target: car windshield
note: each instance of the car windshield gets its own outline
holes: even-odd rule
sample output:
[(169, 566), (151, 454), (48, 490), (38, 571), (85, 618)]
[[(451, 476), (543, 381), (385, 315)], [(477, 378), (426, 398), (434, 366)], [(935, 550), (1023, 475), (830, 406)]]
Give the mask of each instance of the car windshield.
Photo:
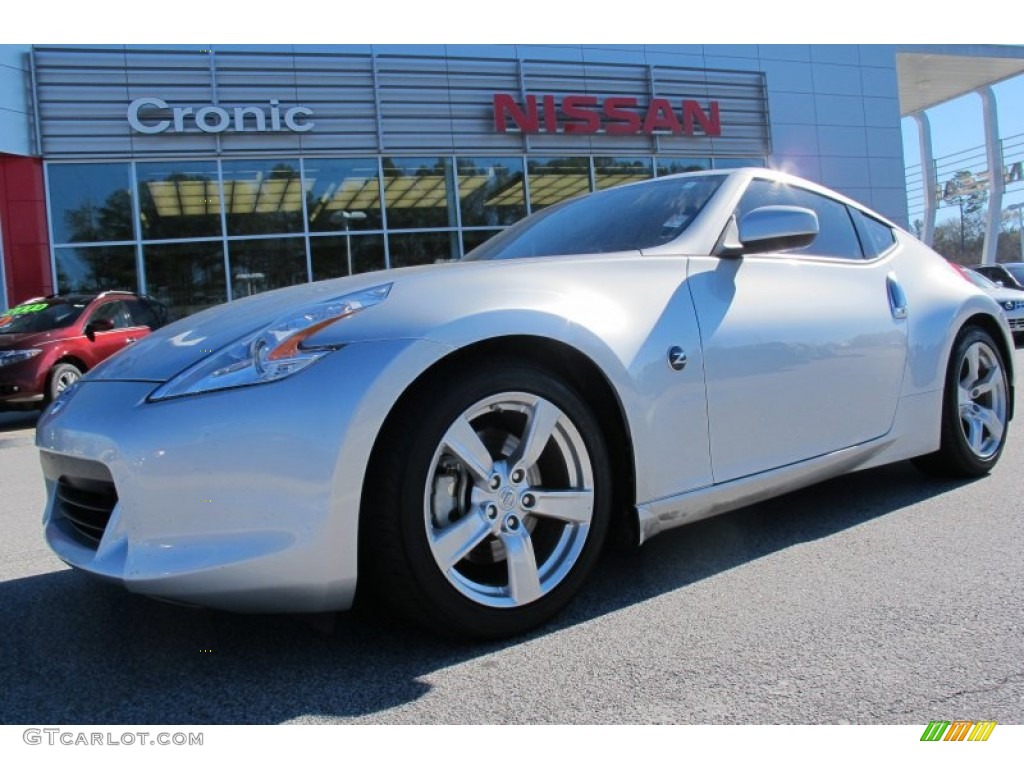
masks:
[(986, 277), (970, 269), (964, 269), (964, 274), (972, 283), (981, 288), (988, 290), (998, 289), (998, 286), (992, 281)]
[(484, 243), (466, 256), (466, 260), (489, 260), (544, 256), (627, 251), (655, 247), (670, 242), (683, 233), (723, 182), (725, 175), (717, 175), (669, 177), (659, 181), (629, 185), (566, 201), (527, 218)]
[(48, 299), (23, 303), (0, 315), (0, 334), (36, 333), (68, 327), (81, 315), (88, 303), (88, 298), (77, 298), (73, 299)]
[(1009, 265), (1003, 264), (1004, 268), (1012, 275), (1019, 284), (1024, 285), (1024, 265)]

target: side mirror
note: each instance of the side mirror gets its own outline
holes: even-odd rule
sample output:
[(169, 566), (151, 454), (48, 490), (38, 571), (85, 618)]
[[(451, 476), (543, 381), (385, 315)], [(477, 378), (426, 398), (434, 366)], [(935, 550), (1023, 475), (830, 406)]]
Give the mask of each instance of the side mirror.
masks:
[(105, 319), (99, 319), (91, 321), (85, 328), (85, 334), (91, 342), (95, 340), (95, 334), (98, 332), (103, 332), (113, 330), (115, 325), (112, 319), (107, 318)]
[(818, 234), (819, 227), (816, 213), (809, 209), (793, 206), (772, 205), (756, 208), (745, 215), (739, 222), (738, 238), (743, 248), (743, 253), (760, 253), (770, 251), (800, 248), (811, 244)]

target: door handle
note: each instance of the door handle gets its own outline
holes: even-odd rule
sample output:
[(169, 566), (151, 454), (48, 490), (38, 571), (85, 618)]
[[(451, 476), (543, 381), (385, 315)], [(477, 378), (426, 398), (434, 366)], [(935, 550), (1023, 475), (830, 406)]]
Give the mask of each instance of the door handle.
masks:
[(135, 343), (138, 340), (134, 337), (129, 337), (125, 339), (125, 343), (126, 345)]
[(887, 291), (892, 315), (894, 319), (903, 320), (907, 318), (908, 312), (908, 304), (906, 296), (894, 272), (887, 275)]

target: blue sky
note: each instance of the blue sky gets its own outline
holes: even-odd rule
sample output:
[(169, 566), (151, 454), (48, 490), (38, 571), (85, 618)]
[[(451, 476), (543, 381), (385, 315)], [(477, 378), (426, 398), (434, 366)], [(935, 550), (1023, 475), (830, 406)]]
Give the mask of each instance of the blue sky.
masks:
[[(984, 146), (984, 123), (981, 98), (975, 94), (969, 94), (927, 110), (932, 132), (933, 156), (939, 158), (962, 151)], [(1000, 138), (1005, 139), (1016, 136), (1024, 140), (1024, 74), (992, 86), (996, 96)], [(908, 167), (920, 162), (916, 121), (906, 117), (902, 122), (905, 162)], [(1024, 184), (1015, 184), (1004, 192), (1003, 206), (1024, 202)], [(939, 222), (952, 214), (958, 209), (946, 208), (939, 211)]]

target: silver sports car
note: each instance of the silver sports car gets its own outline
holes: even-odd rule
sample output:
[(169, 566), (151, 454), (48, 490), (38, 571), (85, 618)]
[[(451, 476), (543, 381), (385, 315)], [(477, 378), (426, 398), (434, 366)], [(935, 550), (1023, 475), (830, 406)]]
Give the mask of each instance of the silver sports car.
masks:
[(607, 190), (545, 209), (492, 238), (462, 261), (381, 272), (278, 290), (212, 309), (167, 326), (93, 370), (55, 401), (39, 422), (37, 436), (47, 489), (44, 532), (51, 548), (72, 566), (159, 598), (240, 611), (324, 611), (348, 608), (359, 592), (449, 633), (496, 637), (521, 632), (550, 618), (577, 593), (609, 538), (626, 536), (638, 544), (665, 530), (850, 471), (910, 458), (927, 472), (972, 477), (992, 470), (1003, 448), (1013, 405), (1012, 341), (999, 305), (911, 235), (857, 203), (799, 179), (758, 168), (671, 176)]

